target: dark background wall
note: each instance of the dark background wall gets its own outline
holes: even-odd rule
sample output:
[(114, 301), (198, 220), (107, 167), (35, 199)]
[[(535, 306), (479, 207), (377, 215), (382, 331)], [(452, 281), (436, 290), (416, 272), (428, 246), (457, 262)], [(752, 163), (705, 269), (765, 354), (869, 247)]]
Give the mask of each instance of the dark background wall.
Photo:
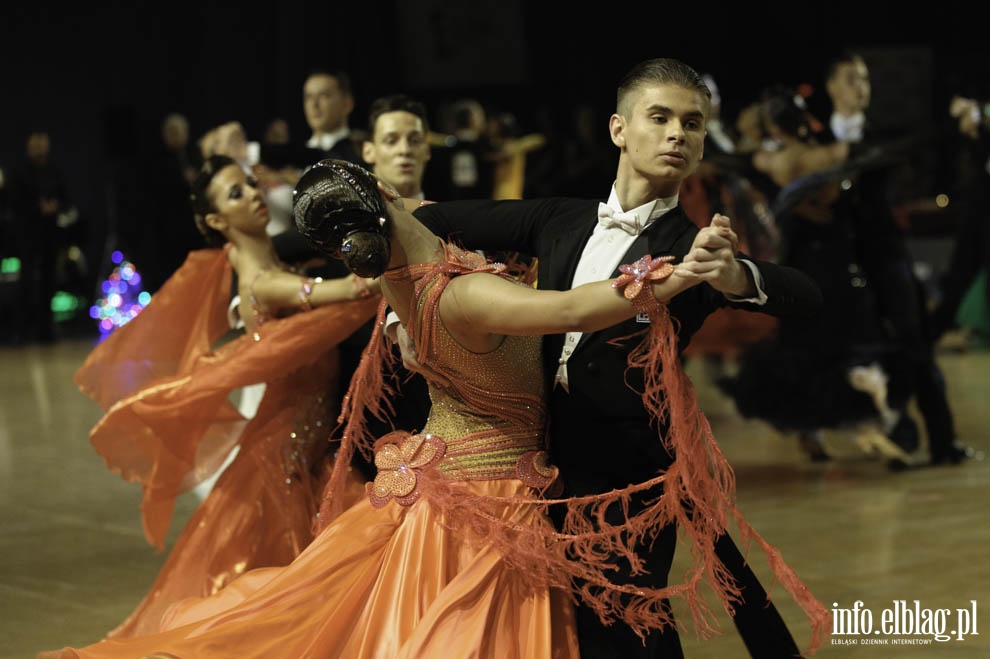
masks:
[(113, 222), (140, 221), (140, 205), (125, 212), (138, 217), (114, 217), (117, 199), (141, 176), (141, 155), (157, 139), (163, 115), (176, 110), (189, 116), (193, 138), (215, 124), (237, 118), (257, 140), (267, 119), (285, 117), (295, 137), (307, 134), (301, 106), (301, 84), (309, 67), (332, 65), (351, 72), (358, 101), (353, 123), (361, 126), (368, 101), (383, 93), (406, 91), (423, 98), (431, 108), (456, 97), (475, 96), (488, 106), (515, 113), (522, 128), (533, 130), (535, 108), (549, 104), (564, 125), (574, 104), (589, 103), (600, 109), (603, 131), (613, 106), (615, 84), (623, 72), (638, 60), (659, 56), (675, 56), (714, 76), (721, 88), (725, 115), (731, 117), (767, 84), (808, 82), (818, 87), (826, 57), (841, 45), (855, 46), (868, 55), (874, 84), (874, 109), (905, 129), (943, 121), (949, 96), (956, 91), (988, 95), (990, 48), (966, 27), (965, 15), (949, 23), (945, 17), (907, 19), (894, 13), (854, 30), (846, 13), (814, 18), (775, 13), (754, 4), (732, 14), (718, 13), (713, 5), (652, 3), (645, 10), (626, 3), (594, 3), (586, 9), (577, 4), (515, 0), (363, 0), (353, 3), (284, 0), (256, 7), (244, 2), (201, 3), (184, 1), (90, 6), (85, 3), (7, 3), (0, 26), (0, 60), (3, 64), (0, 98), (0, 168), (19, 158), (27, 134), (36, 128), (50, 131), (54, 156), (69, 173), (71, 192), (93, 225), (94, 241)]

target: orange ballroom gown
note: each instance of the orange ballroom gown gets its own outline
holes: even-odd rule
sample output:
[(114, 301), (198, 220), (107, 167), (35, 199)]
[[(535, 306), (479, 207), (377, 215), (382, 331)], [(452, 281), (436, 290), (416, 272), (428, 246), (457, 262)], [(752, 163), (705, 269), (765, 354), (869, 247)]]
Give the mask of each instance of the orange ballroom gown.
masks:
[[(74, 377), (81, 391), (98, 402), (106, 412), (90, 433), (90, 441), (112, 471), (143, 485), (142, 520), (147, 541), (162, 550), (177, 496), (211, 474), (235, 446), (238, 453), (184, 527), (148, 592), (128, 617), (106, 636), (120, 638), (158, 632), (163, 612), (176, 600), (215, 593), (240, 574), (255, 567), (286, 565), (313, 539), (312, 523), (329, 470), (329, 435), (338, 417), (338, 343), (374, 315), (379, 301), (370, 299), (325, 306), (283, 318), (267, 319), (253, 331), (214, 347), (230, 329), (226, 314), (233, 273), (223, 249), (194, 250), (143, 311), (96, 346)], [(246, 421), (229, 400), (231, 391), (262, 381), (267, 385), (255, 416)], [(353, 472), (348, 495), (355, 499), (363, 492), (363, 476)]]
[(448, 388), (431, 387), (432, 411), (421, 433), (394, 432), (375, 441), (377, 475), (365, 498), (349, 506), (339, 496), (350, 489), (345, 471), (334, 470), (324, 503), (322, 532), (286, 567), (257, 568), (241, 575), (211, 596), (187, 598), (169, 607), (160, 632), (127, 638), (108, 638), (87, 647), (40, 653), (38, 657), (174, 657), (202, 659), (235, 657), (362, 658), (489, 657), (493, 659), (563, 659), (579, 657), (569, 595), (546, 584), (506, 556), (514, 550), (511, 529), (538, 527), (551, 534), (551, 522), (532, 499), (555, 475), (543, 451), (546, 410), (540, 361), (541, 337), (507, 337), (497, 350), (480, 355), (462, 349), (445, 331), (436, 317), (437, 296), (450, 275), (436, 268), (420, 300), (416, 327), (428, 332), (434, 363), (454, 384)]

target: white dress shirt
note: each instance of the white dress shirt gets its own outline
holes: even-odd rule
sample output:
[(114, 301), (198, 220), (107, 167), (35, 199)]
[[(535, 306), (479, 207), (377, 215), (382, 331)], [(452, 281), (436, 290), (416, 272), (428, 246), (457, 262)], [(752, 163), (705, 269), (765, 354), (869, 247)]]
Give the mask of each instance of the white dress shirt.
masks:
[[(576, 268), (571, 288), (587, 283), (609, 279), (632, 244), (638, 236), (627, 232), (618, 227), (606, 228), (598, 223), (585, 246)], [(638, 216), (644, 230), (678, 205), (679, 195), (656, 199), (630, 211)], [(568, 386), (567, 363), (582, 336), (582, 332), (567, 332), (554, 379), (554, 386), (561, 385), (566, 391)], [(762, 277), (753, 263), (742, 261), (752, 271), (758, 292), (756, 298), (729, 298), (735, 301), (746, 301), (763, 305), (768, 298), (762, 289)], [(607, 204), (616, 212), (623, 212), (613, 185)], [(637, 316), (637, 322), (649, 322), (648, 316)]]
[[(576, 268), (571, 289), (586, 283), (609, 279), (619, 265), (622, 258), (639, 235), (631, 234), (616, 226), (607, 228), (598, 223), (585, 246)], [(630, 211), (638, 216), (640, 223), (644, 229), (660, 218), (678, 204), (678, 194), (671, 197), (653, 200)], [(553, 385), (559, 384), (567, 390), (567, 362), (582, 335), (582, 332), (568, 332), (565, 336), (564, 343)], [(613, 185), (607, 204), (615, 212), (624, 212), (618, 200), (617, 194)]]
[(865, 114), (861, 112), (854, 115), (847, 116), (836, 113), (831, 115), (829, 124), (833, 134), (838, 140), (849, 142), (857, 143), (862, 141), (865, 123)]
[[(630, 247), (637, 237), (618, 227), (607, 228), (597, 224), (581, 255), (572, 283), (572, 288), (590, 282), (609, 279)], [(653, 200), (631, 211), (639, 216), (644, 229), (678, 205), (679, 195)], [(554, 381), (554, 387), (559, 383), (567, 390), (567, 374), (566, 363), (581, 337), (582, 332), (571, 332), (566, 334), (557, 372)], [(728, 296), (732, 301), (745, 301), (760, 305), (766, 303), (767, 297), (763, 289), (762, 277), (755, 265), (747, 261), (743, 261), (753, 274), (757, 290), (757, 298), (739, 298)], [(385, 323), (385, 334), (389, 339), (394, 340), (395, 327), (399, 320), (395, 312), (390, 310)], [(623, 212), (613, 185), (607, 204), (616, 212)], [(640, 322), (650, 322), (644, 316)]]
[(315, 148), (327, 151), (332, 148), (343, 139), (349, 137), (351, 131), (348, 127), (344, 127), (329, 133), (324, 133), (311, 137), (307, 143), (307, 147)]

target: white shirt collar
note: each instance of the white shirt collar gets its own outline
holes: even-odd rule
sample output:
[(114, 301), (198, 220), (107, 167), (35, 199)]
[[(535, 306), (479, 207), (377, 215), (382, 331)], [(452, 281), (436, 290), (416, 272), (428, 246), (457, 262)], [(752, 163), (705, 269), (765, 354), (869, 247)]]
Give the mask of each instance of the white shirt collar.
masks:
[(849, 116), (833, 113), (830, 118), (830, 128), (837, 139), (849, 142), (860, 142), (863, 138), (863, 132), (865, 124), (865, 114), (860, 112)]
[(350, 135), (350, 129), (346, 126), (335, 131), (315, 135), (308, 140), (307, 146), (311, 148), (317, 148), (325, 151), (331, 149), (341, 140)]
[[(679, 193), (669, 197), (655, 199), (629, 211), (636, 214), (644, 228), (677, 206), (679, 198)], [(618, 199), (614, 184), (606, 204), (617, 212), (624, 212)]]

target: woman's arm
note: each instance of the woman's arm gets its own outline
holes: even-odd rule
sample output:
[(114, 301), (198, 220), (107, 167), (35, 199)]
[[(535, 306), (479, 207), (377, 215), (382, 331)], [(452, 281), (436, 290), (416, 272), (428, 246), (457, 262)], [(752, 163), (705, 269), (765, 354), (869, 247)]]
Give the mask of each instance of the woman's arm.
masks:
[(269, 271), (264, 273), (254, 282), (253, 293), (260, 307), (271, 313), (303, 310), (335, 303), (353, 300), (378, 294), (381, 290), (378, 279), (366, 279), (353, 274), (340, 278), (330, 279), (310, 278), (283, 271)]
[[(571, 331), (590, 332), (608, 327), (636, 315), (637, 310), (619, 289), (613, 288), (611, 280), (589, 283), (567, 291), (538, 290), (526, 285), (486, 273), (475, 273), (458, 277), (450, 282), (440, 302), (440, 314), (446, 328), (463, 345), (471, 350), (482, 351), (498, 346), (502, 335), (531, 335), (563, 333)], [(652, 283), (652, 294), (659, 300), (664, 301), (702, 281), (688, 273), (682, 274), (676, 270), (666, 278)]]
[(833, 168), (845, 163), (849, 156), (849, 143), (841, 141), (820, 145), (793, 145), (779, 151), (758, 151), (753, 154), (752, 159), (754, 168), (770, 177), (778, 186), (782, 187), (803, 176)]

